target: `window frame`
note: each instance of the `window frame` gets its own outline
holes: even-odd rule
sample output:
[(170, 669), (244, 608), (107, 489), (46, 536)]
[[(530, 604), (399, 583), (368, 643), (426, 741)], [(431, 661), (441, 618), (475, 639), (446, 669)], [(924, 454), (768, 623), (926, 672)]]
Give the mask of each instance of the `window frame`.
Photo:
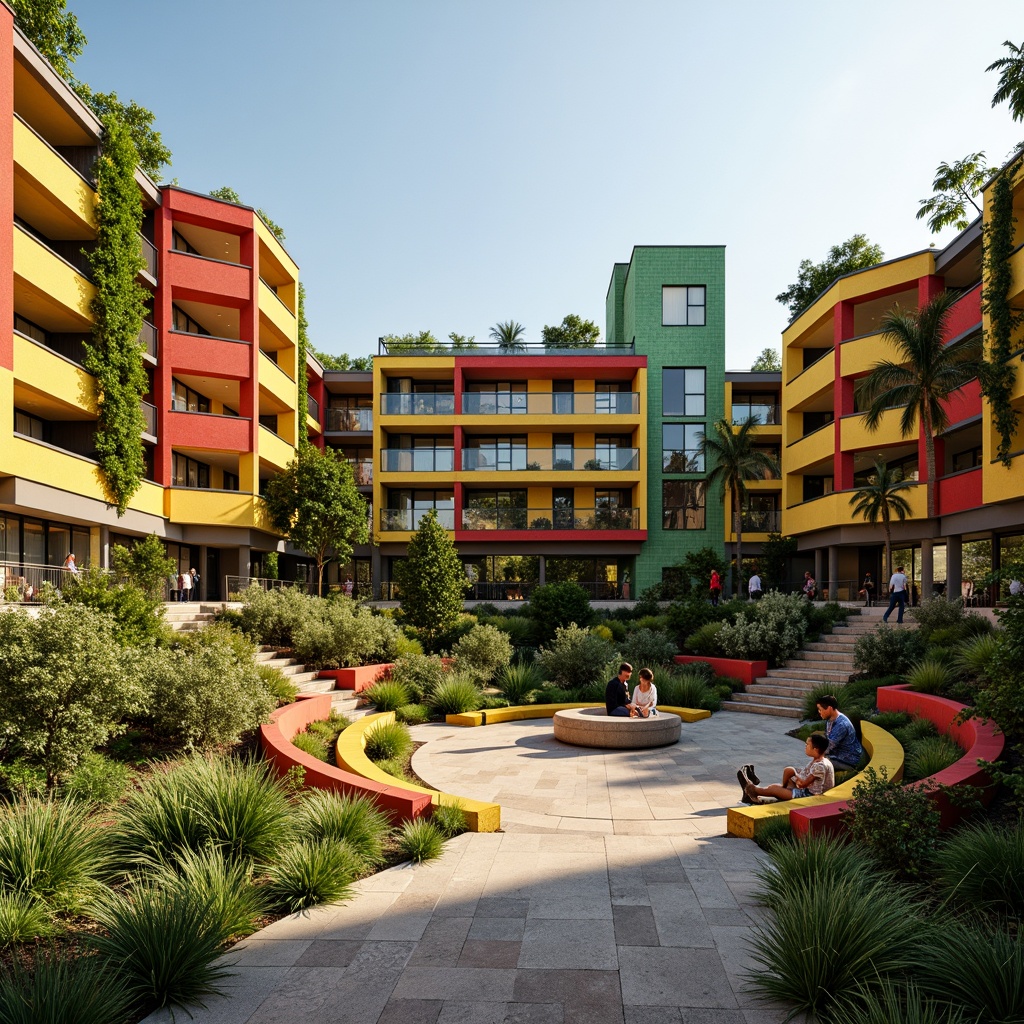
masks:
[[(700, 443), (694, 435), (694, 443), (692, 447), (687, 442), (687, 433), (692, 430), (695, 434), (706, 434), (706, 423), (666, 423), (662, 424), (663, 441), (662, 458), (662, 469), (663, 473), (684, 474), (705, 473), (705, 462), (700, 450)], [(666, 434), (670, 430), (683, 430), (683, 447), (669, 446)], [(675, 456), (682, 454), (682, 464), (684, 468), (675, 468), (671, 465)], [(694, 465), (690, 469), (690, 453), (693, 453)]]
[[(662, 327), (707, 327), (707, 284), (663, 284), (662, 289)], [(666, 293), (686, 290), (685, 301), (683, 307), (686, 323), (674, 322), (667, 319), (666, 302)], [(695, 303), (692, 299), (700, 297), (701, 301)], [(696, 312), (690, 312), (700, 310), (699, 318)]]
[[(662, 417), (673, 419), (687, 419), (702, 418), (706, 417), (707, 401), (707, 366), (662, 366)], [(686, 374), (700, 371), (702, 375), (702, 391), (688, 391)], [(678, 373), (682, 375), (681, 388), (666, 387), (667, 375), (671, 373)], [(682, 406), (678, 409), (666, 407), (666, 398), (668, 394), (678, 395), (682, 400)], [(700, 410), (690, 408), (690, 400), (696, 401), (700, 397)]]
[[(662, 529), (666, 531), (701, 531), (707, 529), (707, 489), (705, 480), (673, 480), (662, 480)], [(677, 488), (681, 491), (683, 504), (668, 504), (667, 500), (670, 490)], [(693, 496), (692, 505), (688, 500), (689, 495)], [(692, 525), (690, 520), (691, 512), (693, 516)], [(677, 518), (677, 513), (682, 513), (681, 517)]]

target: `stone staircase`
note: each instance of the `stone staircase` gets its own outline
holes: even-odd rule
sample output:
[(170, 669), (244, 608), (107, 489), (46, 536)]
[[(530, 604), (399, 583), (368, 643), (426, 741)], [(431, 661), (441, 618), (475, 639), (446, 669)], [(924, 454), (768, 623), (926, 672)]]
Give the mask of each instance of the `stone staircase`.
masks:
[[(831, 634), (823, 635), (816, 641), (808, 643), (780, 668), (768, 670), (767, 675), (758, 678), (741, 693), (733, 693), (731, 700), (723, 702), (723, 709), (727, 710), (799, 719), (803, 718), (803, 705), (808, 693), (824, 683), (844, 685), (854, 673), (854, 647), (860, 637), (877, 629), (887, 604), (880, 607), (861, 609), (861, 615), (851, 615), (845, 625), (837, 625)], [(904, 628), (914, 625), (905, 619)]]
[(332, 709), (353, 720), (374, 712), (372, 707), (360, 706), (357, 695), (352, 690), (335, 690), (335, 682), (333, 678), (319, 679), (317, 670), (307, 670), (304, 664), (296, 659), (280, 653), (273, 647), (261, 647), (256, 656), (257, 663), (278, 669), (303, 694), (330, 693), (332, 697)]
[(166, 602), (164, 606), (164, 619), (170, 625), (172, 629), (179, 632), (196, 630), (213, 621), (223, 606), (219, 603), (188, 603)]

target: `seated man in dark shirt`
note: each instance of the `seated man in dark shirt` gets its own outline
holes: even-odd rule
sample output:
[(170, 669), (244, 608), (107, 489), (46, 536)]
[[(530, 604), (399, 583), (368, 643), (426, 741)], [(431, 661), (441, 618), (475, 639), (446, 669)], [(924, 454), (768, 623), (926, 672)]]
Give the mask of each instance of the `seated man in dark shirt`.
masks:
[(632, 666), (624, 661), (620, 666), (618, 675), (607, 683), (606, 692), (606, 708), (608, 716), (630, 717), (632, 706), (629, 702), (627, 685), (632, 673)]

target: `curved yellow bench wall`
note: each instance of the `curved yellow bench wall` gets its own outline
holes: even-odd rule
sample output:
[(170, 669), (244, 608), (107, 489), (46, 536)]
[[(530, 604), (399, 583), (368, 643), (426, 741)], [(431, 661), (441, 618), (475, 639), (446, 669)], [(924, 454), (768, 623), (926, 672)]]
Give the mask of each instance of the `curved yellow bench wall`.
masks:
[(458, 804), (466, 814), (469, 830), (475, 832), (492, 832), (500, 829), (500, 805), (478, 801), (443, 793), (397, 779), (381, 770), (365, 755), (366, 737), (377, 725), (395, 722), (395, 713), (383, 712), (362, 717), (343, 730), (339, 735), (336, 746), (336, 759), (338, 767), (366, 779), (389, 786), (400, 785), (403, 790), (428, 795), (434, 807), (444, 802)]
[[(559, 704), (515, 706), (445, 716), (447, 724), (472, 727), (514, 721), (542, 718), (551, 718), (558, 710), (603, 706), (596, 703), (563, 703)], [(678, 715), (685, 722), (694, 722), (711, 717), (711, 712), (701, 709), (692, 709), (659, 705), (660, 710)]]

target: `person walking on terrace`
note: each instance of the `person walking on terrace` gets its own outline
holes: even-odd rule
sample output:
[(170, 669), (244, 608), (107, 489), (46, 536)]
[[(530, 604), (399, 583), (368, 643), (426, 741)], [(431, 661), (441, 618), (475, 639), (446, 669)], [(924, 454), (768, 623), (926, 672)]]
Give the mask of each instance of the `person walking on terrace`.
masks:
[(870, 571), (865, 573), (862, 584), (861, 593), (864, 597), (865, 601), (864, 607), (872, 607), (875, 589), (875, 582)]
[(816, 705), (820, 717), (826, 722), (825, 735), (829, 742), (827, 752), (828, 757), (835, 769), (842, 770), (856, 770), (863, 756), (863, 749), (857, 738), (855, 727), (849, 718), (838, 710), (838, 703), (834, 695), (824, 695), (817, 700)]
[(827, 737), (821, 733), (813, 733), (805, 742), (805, 752), (810, 759), (802, 772), (789, 765), (783, 771), (781, 785), (769, 785), (761, 788), (751, 775), (752, 766), (745, 766), (736, 773), (743, 790), (742, 802), (757, 805), (762, 803), (762, 797), (771, 797), (781, 801), (823, 794), (835, 785), (834, 768), (826, 754), (829, 744)]
[(903, 624), (904, 614), (908, 591), (908, 580), (904, 572), (904, 568), (901, 564), (891, 576), (889, 583), (890, 602), (887, 610), (882, 617), (883, 622), (888, 623), (889, 617), (894, 608), (898, 605), (898, 613), (897, 624)]
[(635, 707), (629, 702), (628, 682), (632, 673), (632, 665), (623, 661), (620, 665), (618, 675), (608, 682), (606, 689), (606, 710), (608, 715), (618, 717), (630, 717)]
[(761, 599), (762, 595), (762, 585), (761, 578), (756, 570), (751, 576), (748, 582), (748, 591), (750, 600), (757, 601)]

